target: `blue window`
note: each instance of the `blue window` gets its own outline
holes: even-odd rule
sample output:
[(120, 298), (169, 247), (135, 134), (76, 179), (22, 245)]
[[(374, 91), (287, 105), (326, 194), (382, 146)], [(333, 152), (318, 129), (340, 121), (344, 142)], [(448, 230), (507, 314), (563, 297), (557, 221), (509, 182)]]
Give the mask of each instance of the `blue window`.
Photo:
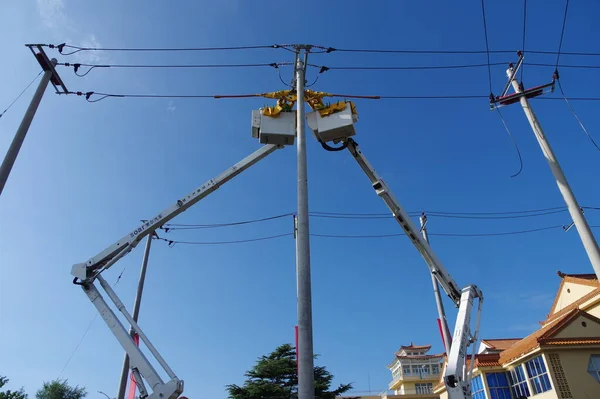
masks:
[(506, 372), (498, 372), (496, 373), (490, 373), (486, 374), (486, 378), (490, 394), (490, 399), (511, 399), (510, 384)]
[(595, 354), (590, 356), (590, 360), (588, 366), (588, 372), (599, 384), (600, 382), (600, 355)]
[(529, 397), (530, 395), (529, 389), (527, 383), (523, 369), (524, 368), (520, 365), (515, 368), (511, 370), (509, 375), (510, 377), (511, 385), (514, 397), (516, 398)]
[(475, 399), (486, 399), (485, 390), (481, 376), (482, 375), (477, 375), (476, 377), (472, 378), (471, 384), (472, 398)]
[(548, 391), (552, 389), (547, 371), (545, 365), (544, 361), (541, 355), (540, 355), (525, 363), (532, 388), (534, 395), (537, 394)]

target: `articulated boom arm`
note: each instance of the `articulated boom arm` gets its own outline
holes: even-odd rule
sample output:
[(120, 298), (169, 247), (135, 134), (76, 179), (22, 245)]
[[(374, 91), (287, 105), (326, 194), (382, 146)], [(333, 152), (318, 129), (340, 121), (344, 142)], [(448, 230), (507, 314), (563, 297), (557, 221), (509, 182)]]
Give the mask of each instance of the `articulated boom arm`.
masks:
[(270, 154), (282, 146), (268, 144), (261, 148), (196, 189), (137, 228), (86, 262), (74, 265), (72, 269), (72, 275), (83, 282), (91, 281), (101, 272), (109, 268), (117, 261), (136, 247), (143, 238), (152, 233), (158, 228), (168, 222), (181, 213), (188, 209), (199, 201), (218, 189), (222, 185)]
[[(436, 278), (444, 290), (459, 309), (453, 338), (448, 356), (448, 362), (444, 376), (444, 381), (446, 385), (450, 399), (471, 399), (470, 381), (471, 372), (466, 370), (466, 358), (468, 346), (476, 341), (479, 328), (479, 322), (483, 297), (481, 291), (475, 285), (471, 285), (461, 290), (441, 262), (437, 257), (428, 243), (419, 233), (418, 229), (393, 195), (386, 184), (379, 176), (361, 152), (357, 143), (351, 138), (345, 138), (344, 144), (369, 179), (378, 196), (382, 198), (403, 230), (423, 257), (431, 272)], [(474, 298), (479, 299), (479, 304), (475, 329), (472, 335), (470, 325)], [(470, 363), (472, 369), (474, 361)]]
[[(138, 325), (111, 287), (100, 273), (107, 269), (128, 253), (146, 236), (150, 235), (158, 228), (189, 208), (233, 178), (282, 146), (273, 144), (268, 144), (201, 186), (183, 198), (115, 243), (87, 262), (74, 265), (72, 269), (75, 284), (80, 285), (85, 293), (96, 308), (129, 357), (129, 362), (141, 399), (177, 399), (183, 391), (183, 381), (178, 378)], [(136, 333), (171, 380), (164, 382), (160, 375), (139, 347), (125, 327), (105, 300), (94, 283), (97, 280), (115, 306), (123, 315), (131, 326), (132, 331)]]
[(348, 149), (358, 163), (369, 179), (378, 196), (380, 196), (391, 211), (394, 217), (409, 238), (425, 260), (428, 266), (452, 301), (458, 306), (460, 302), (461, 295), (461, 291), (456, 283), (439, 260), (427, 242), (421, 236), (418, 229), (390, 191), (387, 185), (378, 175), (374, 169), (369, 163), (360, 150), (358, 144), (351, 138), (346, 141)]

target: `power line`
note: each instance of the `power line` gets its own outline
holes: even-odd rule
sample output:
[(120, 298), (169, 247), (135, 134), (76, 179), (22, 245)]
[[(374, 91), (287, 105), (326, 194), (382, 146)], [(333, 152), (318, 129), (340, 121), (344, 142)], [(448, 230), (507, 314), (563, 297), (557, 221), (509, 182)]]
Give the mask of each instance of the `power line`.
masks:
[[(429, 236), (456, 237), (482, 237), (503, 236), (518, 235), (550, 230), (554, 230), (559, 228), (564, 230), (564, 226), (560, 225), (554, 225), (531, 229), (501, 232), (481, 233), (440, 233), (430, 232)], [(293, 236), (293, 233), (283, 233), (275, 235), (241, 240), (227, 241), (214, 241), (210, 242), (196, 241), (183, 241), (160, 238), (160, 240), (167, 242), (170, 248), (177, 244), (196, 245), (222, 245), (244, 243), (271, 240), (284, 237)], [(310, 236), (324, 238), (349, 239), (368, 239), (383, 238), (400, 237), (405, 236), (405, 233), (375, 234), (371, 235), (347, 235), (310, 233)], [(596, 228), (600, 228), (599, 225), (589, 227)]]
[[(104, 51), (127, 52), (187, 52), (210, 51), (228, 51), (243, 50), (270, 49), (281, 48), (281, 45), (265, 45), (243, 46), (215, 47), (188, 47), (170, 48), (166, 47), (160, 48), (112, 48), (90, 47), (83, 47), (65, 44), (61, 44), (59, 45), (47, 45), (51, 48), (57, 48), (62, 55), (71, 55), (83, 51)], [(62, 52), (65, 48), (74, 50), (69, 52)]]
[(589, 139), (592, 144), (600, 151), (600, 148), (586, 128), (578, 116), (573, 107), (566, 96), (563, 90), (562, 86), (560, 82), (560, 79), (557, 79), (557, 81), (560, 92), (567, 104), (572, 113), (582, 129)]
[[(525, 52), (526, 34), (527, 11), (527, 0), (524, 0), (523, 15), (523, 23), (522, 44), (522, 51)], [(523, 82), (524, 70), (524, 65), (522, 65), (521, 68), (520, 74), (520, 78), (521, 82)]]
[(490, 96), (492, 96), (493, 87), (492, 86), (492, 78), (490, 60), (490, 53), (488, 37), (487, 25), (486, 20), (484, 0), (481, 0), (482, 15), (483, 19), (483, 23), (485, 39), (486, 50), (485, 52), (487, 56), (488, 77), (489, 83), (490, 92)]
[[(518, 219), (536, 217), (567, 212), (567, 206), (526, 210), (497, 212), (453, 212), (429, 210), (408, 212), (408, 216), (415, 217), (421, 215), (423, 212), (432, 217), (463, 219), (494, 220), (499, 219)], [(217, 228), (251, 224), (280, 219), (294, 215), (294, 212), (286, 213), (261, 218), (223, 223), (203, 224), (167, 223), (162, 227), (168, 231)], [(310, 217), (318, 218), (362, 220), (394, 219), (389, 213), (347, 213), (325, 212), (310, 212)], [(600, 207), (581, 207), (585, 210), (600, 210)]]
[[(60, 66), (73, 67), (76, 75), (81, 77), (85, 76), (95, 68), (134, 69), (181, 69), (185, 68), (190, 69), (210, 69), (233, 68), (252, 68), (265, 67), (278, 68), (282, 66), (287, 66), (292, 64), (289, 62), (283, 62), (279, 63), (266, 63), (244, 64), (165, 64), (161, 65), (141, 64), (99, 64), (77, 63), (59, 63)], [(84, 73), (78, 73), (81, 67), (90, 68)]]
[(559, 61), (561, 53), (562, 46), (564, 35), (566, 25), (568, 8), (569, 4), (569, 0), (566, 0), (565, 4), (565, 8), (563, 21), (561, 33), (558, 50), (557, 52), (556, 69), (558, 68)]
[[(217, 95), (197, 94), (143, 94), (125, 93), (121, 94), (115, 93), (93, 92), (78, 92), (56, 93), (60, 94), (84, 96), (88, 102), (97, 102), (105, 98), (153, 98), (151, 99), (162, 98), (193, 99), (241, 99), (262, 97), (262, 94)], [(340, 94), (330, 94), (329, 97), (350, 98), (361, 99), (378, 100), (382, 99), (387, 100), (429, 100), (476, 99), (489, 99), (490, 96), (465, 94), (466, 95), (425, 95), (421, 96), (409, 95), (362, 95)], [(567, 100), (576, 101), (600, 101), (600, 97), (571, 97)], [(563, 98), (553, 97), (540, 97), (536, 100), (563, 100)], [(92, 100), (91, 96), (100, 96), (99, 99)]]
[(235, 244), (262, 241), (270, 240), (288, 236), (293, 236), (293, 233), (283, 233), (279, 234), (270, 236), (254, 238), (241, 240), (225, 241), (200, 242), (196, 241), (186, 241), (172, 240), (164, 238), (158, 238), (158, 240), (165, 241), (171, 247), (177, 244), (192, 245), (220, 245)]
[(20, 93), (8, 106), (1, 114), (0, 112), (0, 118), (10, 109), (27, 90), (37, 79), (44, 71), (42, 69), (35, 77)]
[(517, 143), (501, 113), (498, 107), (495, 107), (495, 109), (507, 133), (513, 144), (518, 156), (518, 158), (520, 165), (519, 169), (516, 174), (511, 175), (511, 177), (515, 177), (519, 175), (521, 172), (523, 168), (523, 161), (520, 150)]

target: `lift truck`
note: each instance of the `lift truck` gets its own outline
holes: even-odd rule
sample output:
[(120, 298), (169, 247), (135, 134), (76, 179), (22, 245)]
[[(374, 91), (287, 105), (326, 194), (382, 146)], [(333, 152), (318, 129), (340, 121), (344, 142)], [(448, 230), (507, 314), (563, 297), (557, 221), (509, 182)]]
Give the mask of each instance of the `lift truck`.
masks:
[[(130, 314), (102, 274), (135, 248), (146, 237), (244, 171), (277, 150), (289, 145), (293, 145), (296, 134), (296, 112), (291, 109), (297, 98), (293, 91), (270, 92), (265, 97), (278, 99), (276, 106), (263, 108), (252, 112), (252, 134), (263, 146), (219, 175), (205, 183), (132, 231), (86, 262), (75, 264), (72, 268), (73, 283), (80, 286), (128, 355), (130, 367), (142, 399), (176, 399), (182, 394), (184, 387), (183, 380), (179, 379)], [(387, 205), (395, 219), (423, 257), (430, 270), (459, 310), (444, 375), (444, 381), (451, 399), (471, 399), (470, 381), (473, 364), (467, 371), (466, 362), (468, 345), (476, 346), (483, 295), (477, 286), (471, 284), (461, 290), (426, 241), (420, 236), (419, 231), (393, 195), (387, 185), (375, 171), (364, 156), (353, 138), (358, 117), (354, 103), (345, 101), (327, 105), (322, 100), (330, 94), (306, 90), (304, 99), (313, 110), (307, 117), (307, 122), (315, 137), (326, 150), (335, 151), (347, 149), (369, 179), (375, 192)], [(145, 345), (150, 353), (170, 379), (165, 382), (137, 344), (102, 295), (95, 282), (97, 282)], [(475, 328), (471, 331), (471, 316), (475, 299), (479, 300)], [(334, 148), (330, 143), (341, 145)]]

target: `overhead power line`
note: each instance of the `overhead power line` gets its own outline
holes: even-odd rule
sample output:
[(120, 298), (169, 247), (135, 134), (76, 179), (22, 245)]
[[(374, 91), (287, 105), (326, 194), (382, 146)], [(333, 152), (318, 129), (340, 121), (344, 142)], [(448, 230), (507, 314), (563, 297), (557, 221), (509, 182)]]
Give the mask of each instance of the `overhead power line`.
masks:
[[(96, 102), (108, 97), (117, 98), (157, 98), (200, 99), (241, 99), (262, 97), (262, 94), (236, 94), (232, 95), (186, 94), (148, 94), (126, 93), (83, 92), (76, 92), (56, 93), (61, 94), (83, 96), (90, 102)], [(464, 99), (489, 99), (489, 96), (472, 94), (456, 95), (423, 95), (419, 96), (413, 95), (363, 95), (341, 94), (332, 94), (328, 97), (349, 98), (375, 100), (441, 100)], [(600, 97), (569, 97), (568, 100), (575, 101), (600, 101)], [(539, 97), (534, 100), (564, 100), (564, 98), (552, 97)], [(92, 99), (92, 96), (101, 96), (97, 99)]]
[[(563, 229), (564, 231), (564, 226), (560, 225), (554, 225), (531, 229), (511, 231), (499, 232), (471, 233), (439, 233), (431, 232), (427, 234), (431, 236), (450, 237), (484, 237), (505, 236), (518, 235), (550, 230)], [(272, 240), (285, 237), (293, 237), (294, 233), (283, 233), (275, 235), (240, 240), (224, 241), (187, 241), (163, 238), (158, 238), (159, 240), (167, 242), (170, 247), (180, 244), (187, 245), (202, 245), (206, 246), (213, 245), (221, 245), (236, 244)], [(323, 238), (348, 239), (374, 239), (398, 237), (403, 237), (406, 233), (375, 234), (369, 235), (327, 234), (311, 233), (309, 236)], [(600, 224), (596, 226), (589, 226), (593, 228), (600, 228)]]
[[(279, 49), (290, 50), (294, 48), (294, 44), (249, 45), (239, 46), (207, 47), (99, 47), (85, 47), (67, 44), (41, 44), (39, 45), (54, 49), (58, 49), (62, 55), (70, 55), (82, 51), (133, 52), (198, 52), (221, 51), (255, 50), (262, 49)], [(339, 48), (315, 45), (311, 45), (314, 53), (372, 53), (399, 54), (453, 54), (458, 55), (481, 54), (514, 54), (515, 50), (489, 50), (455, 49), (442, 50), (432, 49), (386, 49), (352, 48)], [(562, 55), (575, 56), (600, 56), (600, 53), (594, 52), (561, 52)], [(528, 50), (528, 54), (555, 55), (559, 53), (555, 51), (537, 50)], [(66, 53), (65, 49), (73, 50)]]
[[(457, 219), (493, 220), (508, 219), (519, 219), (536, 217), (567, 212), (567, 206), (562, 207), (557, 207), (537, 209), (506, 212), (455, 212), (433, 211), (425, 210), (424, 212), (430, 217)], [(163, 229), (167, 231), (184, 230), (195, 230), (227, 227), (259, 223), (281, 219), (287, 217), (294, 216), (294, 212), (274, 215), (266, 217), (224, 223), (202, 224), (168, 223), (163, 226)], [(314, 218), (362, 220), (394, 219), (389, 213), (345, 213), (323, 212), (310, 212), (309, 217)], [(407, 214), (412, 217), (417, 217), (423, 213), (420, 211), (412, 211)], [(600, 208), (592, 207), (581, 207), (586, 210), (600, 210)]]

